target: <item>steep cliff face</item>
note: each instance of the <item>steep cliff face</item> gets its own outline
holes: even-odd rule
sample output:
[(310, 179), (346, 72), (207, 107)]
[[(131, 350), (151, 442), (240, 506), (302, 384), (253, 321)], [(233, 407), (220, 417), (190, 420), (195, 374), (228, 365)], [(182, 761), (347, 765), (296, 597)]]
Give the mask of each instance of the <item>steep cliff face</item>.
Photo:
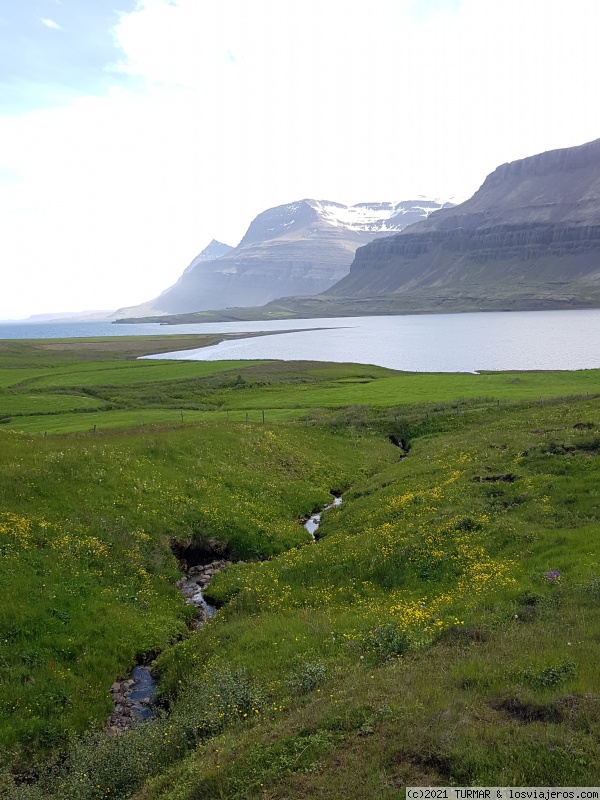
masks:
[(479, 190), (467, 201), (453, 208), (436, 213), (419, 226), (419, 230), (439, 230), (462, 227), (474, 228), (513, 223), (592, 224), (600, 220), (600, 139), (580, 146), (546, 152), (500, 166), (486, 178)]
[(220, 253), (211, 245), (191, 263), (177, 282), (154, 300), (139, 306), (118, 311), (117, 317), (184, 313), (237, 306), (258, 306), (280, 297), (292, 295), (311, 295), (323, 292), (347, 274), (357, 248), (377, 237), (400, 231), (416, 219), (423, 219), (443, 205), (438, 202), (422, 200), (393, 203), (365, 203), (349, 207), (329, 201), (303, 200), (267, 210), (256, 217), (238, 246)]
[(522, 291), (530, 297), (541, 290), (545, 296), (554, 285), (558, 297), (571, 290), (581, 293), (583, 286), (600, 287), (600, 139), (582, 146), (548, 152), (498, 167), (469, 201), (450, 209), (441, 210), (397, 235), (378, 240), (358, 250), (348, 276), (331, 288), (327, 294), (345, 297), (444, 290), (448, 292), (467, 288), (483, 301), (498, 294)]

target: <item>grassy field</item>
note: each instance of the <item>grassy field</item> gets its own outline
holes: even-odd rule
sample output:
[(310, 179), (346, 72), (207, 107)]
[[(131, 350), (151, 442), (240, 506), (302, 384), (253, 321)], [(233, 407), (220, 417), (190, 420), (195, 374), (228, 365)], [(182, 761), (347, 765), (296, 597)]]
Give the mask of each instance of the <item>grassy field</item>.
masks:
[[(198, 347), (202, 341), (210, 345), (217, 337), (191, 337), (116, 337), (112, 340), (36, 340), (12, 342), (9, 347), (0, 342), (0, 424), (12, 430), (36, 433), (80, 432), (154, 424), (172, 424), (212, 420), (219, 421), (257, 421), (278, 422), (321, 418), (323, 410), (362, 406), (383, 408), (416, 406), (424, 413), (455, 412), (457, 405), (470, 408), (537, 400), (540, 404), (553, 397), (592, 396), (600, 392), (600, 370), (463, 374), (400, 373), (376, 366), (301, 362), (227, 361), (220, 362), (131, 360), (134, 356), (165, 351), (167, 347)], [(37, 369), (23, 369), (14, 366), (19, 361), (38, 364)]]
[[(600, 709), (597, 689), (600, 633), (600, 457), (599, 372), (418, 375), (356, 365), (296, 363), (131, 363), (107, 358), (98, 364), (71, 352), (72, 362), (37, 364), (38, 373), (11, 385), (5, 376), (15, 365), (0, 368), (7, 420), (0, 430), (0, 620), (2, 796), (14, 800), (122, 798), (176, 800), (271, 798), (400, 798), (406, 785), (595, 786), (600, 782)], [(223, 549), (235, 564), (215, 577), (206, 593), (221, 607), (215, 619), (198, 632), (188, 630), (190, 611), (173, 585), (178, 575), (172, 545)], [(162, 714), (117, 738), (104, 733), (112, 680), (125, 676), (136, 661), (151, 660), (159, 680)], [(300, 523), (305, 515), (331, 501), (331, 492), (343, 492), (343, 504), (326, 512), (314, 544)], [(17, 413), (10, 404), (20, 397), (48, 398), (48, 405)], [(101, 411), (73, 411), (78, 397), (105, 405)], [(119, 382), (104, 385), (100, 377), (112, 360)], [(403, 439), (407, 457), (388, 438)], [(60, 370), (60, 393), (50, 380)], [(121, 342), (117, 357), (132, 355)], [(144, 368), (153, 379), (137, 381)]]

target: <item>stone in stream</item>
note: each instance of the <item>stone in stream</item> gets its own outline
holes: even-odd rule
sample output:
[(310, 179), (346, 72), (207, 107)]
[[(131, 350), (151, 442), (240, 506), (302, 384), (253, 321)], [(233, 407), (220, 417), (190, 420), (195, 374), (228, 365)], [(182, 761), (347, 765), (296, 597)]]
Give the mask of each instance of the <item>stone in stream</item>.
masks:
[(151, 705), (156, 686), (149, 669), (142, 666), (136, 666), (133, 671), (132, 678), (114, 682), (110, 689), (114, 704), (114, 708), (107, 723), (107, 730), (112, 735), (117, 735), (131, 728), (136, 719), (146, 719), (152, 715)]

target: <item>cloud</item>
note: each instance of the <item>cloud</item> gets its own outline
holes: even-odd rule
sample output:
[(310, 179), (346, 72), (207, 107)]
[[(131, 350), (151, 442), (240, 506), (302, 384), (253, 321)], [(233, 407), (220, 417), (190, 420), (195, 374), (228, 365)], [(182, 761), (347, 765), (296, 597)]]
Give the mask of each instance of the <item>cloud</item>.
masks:
[(600, 5), (583, 0), (499, 0), (448, 2), (321, 0), (283, 3), (279, 0), (141, 0), (134, 12), (122, 14), (114, 33), (121, 75), (138, 83), (113, 87), (98, 97), (81, 95), (65, 106), (0, 119), (0, 165), (21, 178), (0, 183), (0, 212), (4, 216), (0, 260), (11, 267), (12, 279), (3, 289), (0, 317), (62, 309), (122, 306), (150, 299), (175, 281), (189, 262), (213, 237), (236, 245), (253, 217), (263, 209), (308, 196), (348, 203), (427, 196), (467, 198), (498, 164), (551, 148), (577, 144), (599, 136), (596, 96), (596, 32), (600, 24)]
[(50, 29), (57, 30), (63, 30), (62, 26), (57, 23), (53, 20), (48, 18), (40, 18), (40, 22), (45, 26)]
[(0, 182), (8, 182), (19, 181), (22, 177), (20, 173), (16, 170), (9, 167), (0, 167)]
[(600, 7), (578, 0), (567, 5), (557, 0), (497, 0), (453, 2), (400, 0), (379, 0), (374, 5), (346, 0), (312, 0), (283, 4), (278, 0), (222, 0), (210, 2), (145, 0), (137, 12), (124, 17), (117, 33), (127, 59), (123, 68), (153, 84), (189, 91), (190, 110), (196, 108), (199, 144), (213, 145), (211, 129), (218, 127), (220, 144), (214, 151), (225, 164), (235, 162), (242, 177), (253, 160), (268, 165), (269, 181), (286, 180), (291, 188), (305, 186), (308, 194), (337, 191), (339, 199), (363, 199), (371, 184), (373, 196), (414, 190), (462, 195), (473, 190), (498, 161), (522, 157), (541, 147), (565, 146), (596, 135), (597, 115), (592, 103), (581, 99), (592, 96), (595, 55), (594, 33), (600, 22)]

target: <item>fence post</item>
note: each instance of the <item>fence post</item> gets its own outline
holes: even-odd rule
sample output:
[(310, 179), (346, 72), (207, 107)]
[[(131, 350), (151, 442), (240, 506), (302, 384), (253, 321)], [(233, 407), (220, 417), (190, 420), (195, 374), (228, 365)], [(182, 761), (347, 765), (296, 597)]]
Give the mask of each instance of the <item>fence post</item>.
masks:
[(248, 421), (248, 412), (246, 412), (246, 424)]
[(263, 408), (262, 413), (262, 422), (264, 425), (265, 421), (265, 413)]
[(501, 407), (501, 404), (499, 399), (497, 402), (497, 411), (500, 411)]

